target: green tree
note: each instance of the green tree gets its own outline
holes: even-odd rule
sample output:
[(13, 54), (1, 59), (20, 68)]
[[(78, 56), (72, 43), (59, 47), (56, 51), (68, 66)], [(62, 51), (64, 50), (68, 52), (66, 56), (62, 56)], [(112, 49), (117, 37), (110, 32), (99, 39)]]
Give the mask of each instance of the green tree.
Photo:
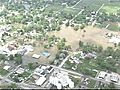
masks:
[(98, 48), (98, 52), (102, 52), (103, 51), (103, 47), (102, 46), (98, 46), (97, 50)]
[(59, 31), (60, 31), (61, 27), (60, 29), (60, 26), (57, 26), (56, 30)]
[(80, 27), (80, 29), (84, 29), (85, 27), (86, 26), (82, 24)]
[(83, 42), (81, 41), (79, 41), (79, 47), (83, 47)]
[(14, 60), (14, 56), (12, 55), (10, 55), (9, 58), (10, 60)]
[(66, 48), (65, 47), (65, 42), (62, 42), (62, 41), (58, 43), (57, 46), (58, 50)]
[(115, 84), (113, 83), (111, 83), (107, 86), (111, 89), (115, 89)]
[(33, 69), (33, 63), (28, 63), (28, 67), (30, 70)]
[(16, 64), (18, 64), (18, 65), (22, 63), (22, 56), (19, 54), (15, 54), (14, 61), (15, 59)]
[(68, 20), (67, 23), (65, 25), (68, 27), (70, 24)]
[(0, 60), (6, 60), (6, 59), (5, 55), (1, 54), (0, 55)]
[(12, 84), (8, 85), (8, 89), (16, 89), (17, 87), (18, 86), (14, 83), (10, 83)]
[(76, 31), (79, 30), (79, 25), (75, 25), (77, 26), (74, 26), (74, 30)]

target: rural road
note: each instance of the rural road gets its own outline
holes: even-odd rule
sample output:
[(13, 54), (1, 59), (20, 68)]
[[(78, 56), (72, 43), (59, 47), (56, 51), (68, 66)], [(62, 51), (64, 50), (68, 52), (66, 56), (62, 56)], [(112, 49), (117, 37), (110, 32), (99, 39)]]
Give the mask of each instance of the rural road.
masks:
[(79, 1), (73, 6), (70, 8), (73, 8), (77, 5), (82, 1), (84, 0), (81, 0)]

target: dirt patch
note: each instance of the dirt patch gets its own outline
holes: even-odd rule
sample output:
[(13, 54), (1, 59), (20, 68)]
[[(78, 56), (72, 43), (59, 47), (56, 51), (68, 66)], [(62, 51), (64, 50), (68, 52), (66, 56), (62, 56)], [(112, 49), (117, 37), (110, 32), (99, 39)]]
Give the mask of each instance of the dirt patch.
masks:
[[(47, 34), (50, 35), (54, 35), (61, 38), (65, 38), (67, 42), (66, 43), (67, 45), (71, 45), (71, 46), (74, 51), (77, 47), (78, 48), (79, 39), (80, 40), (84, 42), (89, 42), (94, 43), (98, 45), (101, 45), (105, 48), (109, 46), (115, 46), (111, 43), (108, 43), (108, 39), (106, 37), (106, 33), (111, 33), (116, 34), (120, 33), (120, 32), (115, 32), (104, 29), (101, 29), (90, 26), (88, 26), (83, 30), (86, 30), (86, 32), (85, 32), (82, 30), (74, 31), (72, 27), (66, 27), (64, 24), (63, 26), (62, 24), (61, 29), (60, 31), (54, 31)], [(84, 38), (83, 36), (84, 34)]]

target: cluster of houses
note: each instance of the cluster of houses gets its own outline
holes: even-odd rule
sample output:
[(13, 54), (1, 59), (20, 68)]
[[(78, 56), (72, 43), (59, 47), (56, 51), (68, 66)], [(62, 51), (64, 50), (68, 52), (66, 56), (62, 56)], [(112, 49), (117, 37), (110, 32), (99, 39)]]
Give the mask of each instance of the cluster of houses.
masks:
[[(76, 62), (74, 63), (79, 64), (80, 62), (80, 57), (81, 59), (90, 58), (95, 58), (93, 59), (97, 58), (96, 52), (89, 53), (85, 53), (82, 51), (81, 50), (79, 54), (79, 52), (70, 57), (69, 61), (72, 63)], [(77, 55), (80, 54), (79, 56)]]
[(98, 74), (97, 78), (99, 79), (103, 79), (108, 82), (113, 82), (119, 85), (120, 85), (120, 75), (116, 73), (111, 72), (113, 73), (108, 73), (104, 71), (102, 71)]
[(51, 66), (45, 65), (41, 65), (35, 69), (31, 76), (31, 78), (29, 82), (33, 82), (31, 84), (43, 87), (43, 86), (49, 84), (47, 85), (54, 86), (58, 89), (67, 88), (71, 89), (69, 88), (74, 88), (74, 83), (69, 76), (68, 73), (57, 69), (55, 69)]
[(11, 42), (1, 47), (0, 48), (0, 52), (1, 54), (5, 54), (9, 56), (9, 55), (13, 55), (14, 57), (15, 54), (19, 54), (23, 55), (29, 52), (32, 52), (33, 51), (33, 47), (30, 45), (26, 45), (17, 47), (17, 43), (16, 45), (15, 42)]
[(57, 89), (67, 88), (71, 89), (69, 88), (74, 88), (74, 83), (69, 77), (67, 72), (59, 71), (60, 70), (55, 70), (53, 74), (53, 75), (50, 76), (49, 80), (50, 84), (51, 84), (57, 87)]
[(16, 69), (13, 73), (13, 74), (10, 75), (9, 78), (14, 81), (17, 82), (22, 82), (26, 80), (30, 74), (28, 71), (28, 69), (24, 69), (23, 67), (20, 67)]
[(115, 44), (117, 44), (117, 46), (120, 42), (120, 35), (115, 35), (111, 33), (107, 33), (106, 35), (108, 39), (109, 37), (109, 41), (108, 42)]
[(114, 36), (110, 38), (109, 41), (110, 42), (118, 45), (120, 42), (120, 36)]
[(45, 65), (41, 65), (35, 69), (33, 75), (32, 73), (32, 77), (34, 80), (34, 84), (39, 86), (43, 85), (46, 80), (47, 80), (47, 76), (54, 70), (53, 67)]

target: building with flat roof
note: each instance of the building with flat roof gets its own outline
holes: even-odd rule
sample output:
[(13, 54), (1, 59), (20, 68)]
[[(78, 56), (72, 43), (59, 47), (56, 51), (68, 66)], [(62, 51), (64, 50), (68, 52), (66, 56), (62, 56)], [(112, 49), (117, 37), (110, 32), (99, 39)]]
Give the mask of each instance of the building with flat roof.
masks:
[(100, 78), (104, 79), (107, 74), (106, 72), (102, 71), (101, 71), (98, 76)]
[(24, 73), (25, 70), (23, 68), (19, 68), (16, 72), (16, 73), (20, 74)]
[(40, 57), (41, 56), (37, 54), (33, 54), (33, 56), (32, 57), (36, 59), (39, 59)]
[(66, 86), (70, 88), (74, 88), (74, 83), (69, 77), (67, 72), (63, 72), (62, 70), (62, 72), (56, 71), (56, 73), (55, 71), (51, 77), (50, 75), (49, 82), (57, 87), (57, 89), (62, 89), (62, 87), (66, 87)]
[(118, 82), (119, 80), (119, 79), (118, 75), (114, 74), (113, 73), (110, 77), (110, 80), (114, 82)]
[(3, 70), (4, 69), (7, 70), (12, 66), (4, 66)]
[(37, 80), (36, 81), (36, 85), (37, 85), (41, 86), (45, 81), (47, 79), (45, 77), (41, 77)]

